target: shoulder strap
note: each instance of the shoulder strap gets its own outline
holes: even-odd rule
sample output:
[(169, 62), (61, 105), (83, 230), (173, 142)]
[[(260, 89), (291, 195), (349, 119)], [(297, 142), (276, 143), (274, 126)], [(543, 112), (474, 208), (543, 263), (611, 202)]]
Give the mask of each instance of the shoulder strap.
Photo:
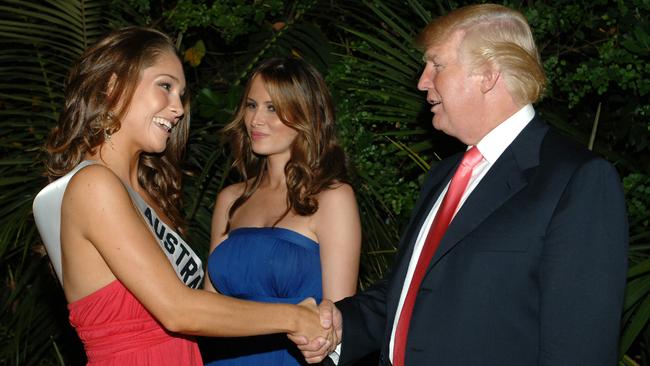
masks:
[(60, 230), (61, 220), (61, 209), (63, 196), (70, 180), (78, 171), (87, 166), (96, 162), (87, 160), (82, 162), (65, 175), (54, 181), (49, 184), (38, 193), (33, 202), (33, 213), (36, 225), (56, 274), (61, 284), (63, 284), (61, 256)]
[[(61, 232), (61, 209), (63, 196), (70, 180), (80, 169), (96, 163), (88, 160), (82, 162), (64, 176), (49, 184), (38, 193), (33, 202), (33, 213), (36, 225), (56, 274), (59, 281), (63, 286), (60, 236)], [(145, 219), (150, 229), (175, 270), (179, 278), (189, 287), (197, 288), (201, 285), (204, 274), (201, 260), (186, 242), (175, 232), (160, 220), (154, 210), (150, 208), (138, 194), (125, 184), (127, 190), (136, 206)]]

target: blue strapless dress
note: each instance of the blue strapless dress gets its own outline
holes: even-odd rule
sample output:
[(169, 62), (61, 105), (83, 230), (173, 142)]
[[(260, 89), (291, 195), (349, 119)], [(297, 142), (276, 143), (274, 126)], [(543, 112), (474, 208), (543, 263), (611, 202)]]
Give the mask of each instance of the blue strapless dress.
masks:
[[(208, 258), (208, 272), (213, 285), (220, 292), (226, 295), (248, 300), (278, 303), (297, 303), (308, 297), (314, 297), (319, 302), (322, 298), (322, 281), (319, 248), (317, 243), (303, 235), (289, 229), (264, 227), (260, 228), (251, 227), (234, 229), (229, 234), (228, 238), (218, 245)], [(207, 365), (306, 365), (302, 356), (293, 343), (283, 334), (238, 338), (222, 338), (210, 340), (208, 344), (203, 344), (204, 360)]]

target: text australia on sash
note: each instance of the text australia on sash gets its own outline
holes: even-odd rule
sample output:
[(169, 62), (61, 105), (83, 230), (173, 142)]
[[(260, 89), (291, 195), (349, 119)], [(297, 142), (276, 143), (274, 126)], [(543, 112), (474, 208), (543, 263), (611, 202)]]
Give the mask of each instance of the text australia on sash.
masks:
[(174, 268), (179, 278), (189, 287), (197, 289), (202, 282), (203, 276), (203, 270), (198, 257), (184, 240), (159, 219), (155, 212), (148, 206), (142, 212), (164, 251)]

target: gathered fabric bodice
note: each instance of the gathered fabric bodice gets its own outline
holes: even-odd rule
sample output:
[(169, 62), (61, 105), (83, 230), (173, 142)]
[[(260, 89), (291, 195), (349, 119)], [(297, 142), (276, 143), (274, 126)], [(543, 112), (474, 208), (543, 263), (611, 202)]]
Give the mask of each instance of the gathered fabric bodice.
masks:
[(166, 331), (120, 281), (114, 280), (107, 285), (87, 296), (68, 304), (70, 322), (76, 330), (84, 345), (89, 365), (97, 366), (112, 365), (202, 365), (201, 355), (193, 338)]
[(322, 298), (322, 284), (319, 246), (315, 241), (294, 231), (285, 228), (257, 227), (245, 227), (232, 230), (227, 238), (214, 249), (208, 260), (210, 278), (217, 290), (226, 295), (244, 299), (267, 302), (298, 303), (307, 297)]
[[(227, 238), (214, 249), (208, 260), (208, 272), (213, 285), (220, 292), (226, 295), (248, 300), (277, 303), (298, 303), (308, 297), (313, 297), (319, 302), (322, 298), (322, 281), (319, 246), (315, 241), (290, 229), (266, 227), (244, 227), (231, 230)], [(287, 366), (304, 365), (304, 359), (293, 343), (283, 334), (270, 335), (244, 338), (224, 338), (211, 340), (204, 350), (205, 365), (216, 366), (245, 366), (264, 365)]]

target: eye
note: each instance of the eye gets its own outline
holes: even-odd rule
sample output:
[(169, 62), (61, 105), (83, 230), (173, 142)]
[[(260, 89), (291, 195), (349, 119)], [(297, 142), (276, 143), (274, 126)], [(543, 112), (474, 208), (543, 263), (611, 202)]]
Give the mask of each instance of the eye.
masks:
[(171, 83), (166, 82), (162, 82), (158, 84), (160, 85), (159, 86), (168, 91), (169, 91), (173, 88), (172, 87)]
[(274, 106), (275, 105), (269, 104), (267, 107), (268, 111), (272, 112), (276, 112), (276, 110)]
[(247, 101), (245, 105), (246, 109), (255, 109), (256, 107), (256, 103), (252, 101)]

